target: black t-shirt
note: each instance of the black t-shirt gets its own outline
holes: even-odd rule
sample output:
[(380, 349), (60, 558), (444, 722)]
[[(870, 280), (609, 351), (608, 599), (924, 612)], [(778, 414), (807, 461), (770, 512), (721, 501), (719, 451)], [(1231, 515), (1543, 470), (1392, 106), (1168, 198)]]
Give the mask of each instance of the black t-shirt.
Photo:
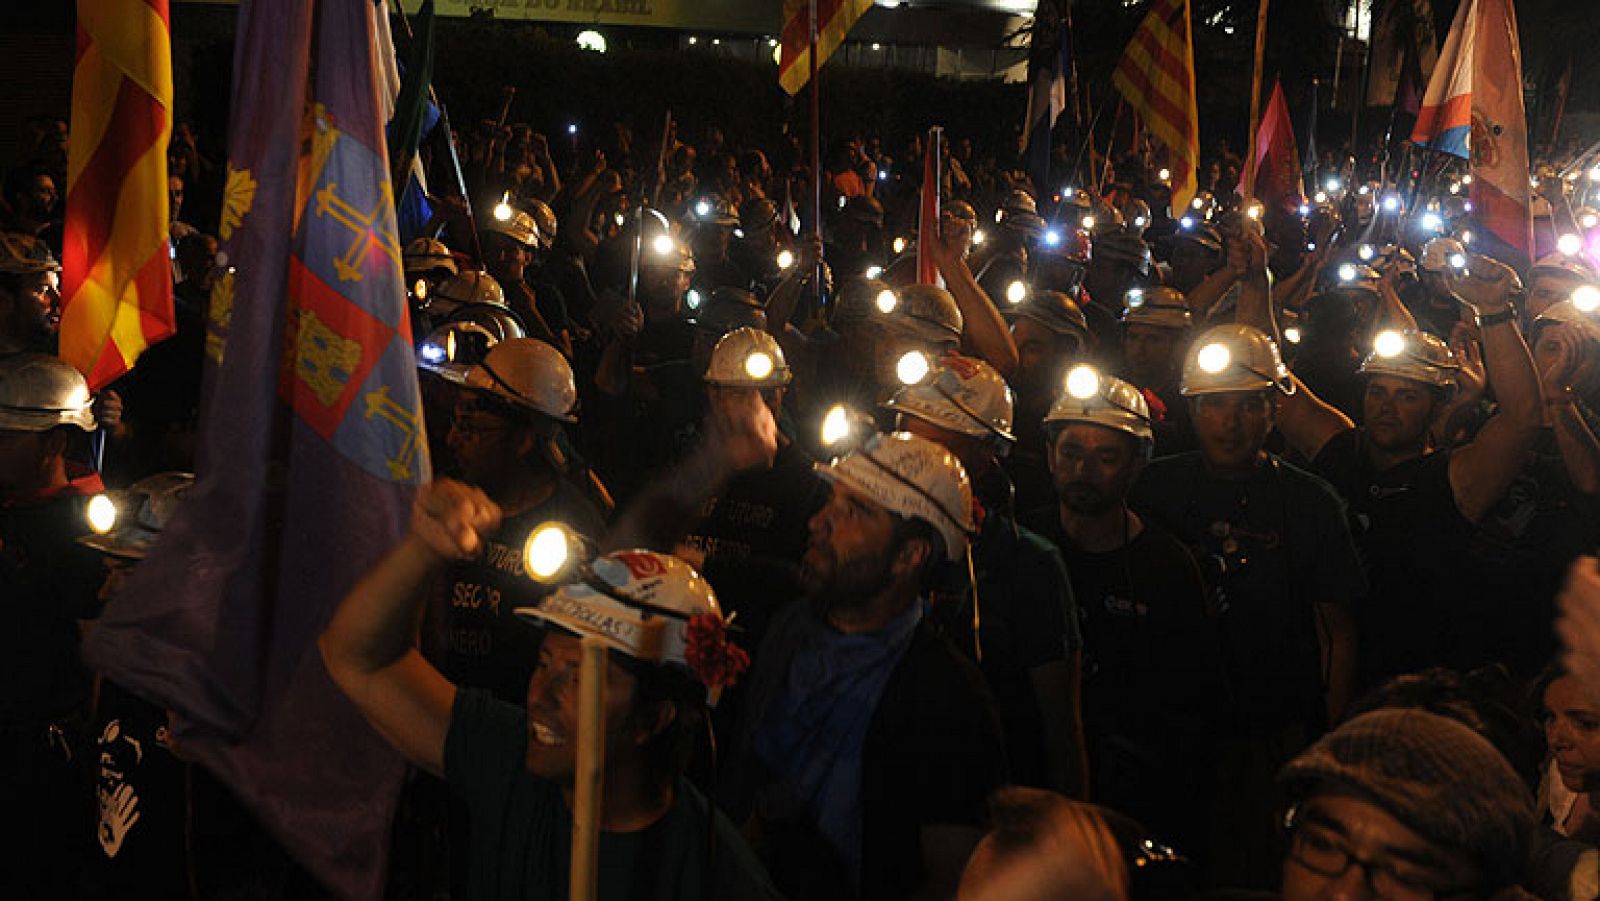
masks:
[(1367, 597), (1355, 607), (1365, 682), (1436, 665), (1471, 665), (1481, 649), (1480, 623), (1465, 611), (1471, 578), (1466, 553), (1472, 527), (1458, 511), (1449, 479), (1450, 452), (1442, 451), (1409, 460), (1380, 472), (1373, 466), (1365, 431), (1355, 427), (1329, 438), (1310, 465), (1314, 471), (1328, 480), (1348, 503), (1352, 527), (1370, 584)]
[(515, 616), (516, 607), (533, 606), (552, 590), (526, 576), (523, 565), (524, 541), (539, 524), (553, 520), (565, 523), (582, 535), (598, 538), (605, 528), (599, 512), (569, 483), (558, 478), (553, 494), (542, 504), (503, 521), (499, 529), (484, 542), (483, 548), (473, 560), (454, 563), (446, 569), (440, 606), (442, 634), (439, 667), (454, 684), (488, 689), (502, 700), (520, 704), (526, 696), (528, 682), (537, 663), (541, 632)]
[(1215, 590), (1225, 665), (1239, 710), (1248, 723), (1274, 727), (1296, 722), (1319, 730), (1324, 724), (1324, 677), (1316, 625), (1317, 604), (1350, 605), (1366, 591), (1341, 500), (1323, 480), (1270, 455), (1245, 478), (1227, 480), (1210, 474), (1198, 452), (1153, 461), (1135, 488), (1134, 507), (1171, 530), (1190, 546)]
[(960, 592), (936, 593), (930, 612), (933, 623), (958, 651), (977, 664), (991, 692), (1003, 730), (1012, 782), (1045, 788), (1051, 786), (1045, 720), (1047, 716), (1066, 717), (1068, 711), (1042, 709), (1030, 671), (1048, 664), (1070, 660), (1080, 645), (1073, 591), (1059, 553), (1048, 541), (989, 507), (973, 552), (983, 660), (976, 661), (977, 649), (973, 636), (974, 599), (963, 578)]
[(99, 816), (96, 836), (99, 853), (85, 875), (85, 882), (106, 892), (109, 897), (126, 890), (139, 897), (187, 897), (188, 889), (187, 867), (192, 863), (185, 838), (188, 821), (187, 763), (173, 755), (165, 710), (141, 700), (106, 678), (101, 684), (94, 734), (95, 774)]
[[(446, 779), (470, 810), (470, 898), (515, 901), (566, 899), (568, 894), (572, 818), (559, 785), (528, 772), (525, 763), (527, 731), (526, 712), (478, 690), (463, 689), (457, 693), (443, 755)], [(715, 816), (714, 872), (707, 872), (708, 807), (702, 794), (680, 779), (668, 813), (642, 831), (600, 833), (598, 898), (604, 901), (642, 901), (646, 899), (775, 899), (779, 897), (760, 865), (730, 822), (719, 811)]]
[(702, 518), (684, 538), (682, 544), (703, 555), (700, 569), (715, 590), (724, 611), (737, 613), (735, 640), (749, 651), (756, 648), (778, 607), (799, 595), (800, 563), (809, 540), (808, 519), (827, 501), (828, 487), (815, 473), (812, 459), (793, 442), (780, 446), (771, 469), (737, 475), (720, 495), (707, 500)]
[(99, 613), (98, 593), (105, 574), (99, 553), (76, 543), (78, 538), (90, 532), (85, 514), (88, 495), (100, 490), (98, 478), (89, 477), (48, 498), (0, 503), (0, 725), (29, 726), (74, 715), (88, 699), (89, 675), (80, 658), (79, 620), (94, 619)]
[(1168, 532), (1149, 522), (1126, 546), (1113, 551), (1093, 553), (1076, 549), (1061, 527), (1057, 507), (1051, 505), (1023, 517), (1059, 548), (1071, 577), (1083, 639), (1083, 698), (1086, 729), (1130, 734), (1165, 733), (1174, 722), (1206, 723), (1209, 713), (1226, 707), (1227, 689), (1206, 584), (1190, 551)]
[(1477, 605), (1484, 611), (1484, 655), (1505, 662), (1517, 673), (1531, 676), (1544, 666), (1556, 651), (1556, 636), (1550, 625), (1555, 616), (1554, 601), (1573, 558), (1592, 551), (1600, 534), (1600, 515), (1596, 499), (1583, 496), (1574, 486), (1564, 464), (1555, 433), (1548, 428), (1541, 433), (1523, 467), (1502, 498), (1477, 525), (1468, 543)]

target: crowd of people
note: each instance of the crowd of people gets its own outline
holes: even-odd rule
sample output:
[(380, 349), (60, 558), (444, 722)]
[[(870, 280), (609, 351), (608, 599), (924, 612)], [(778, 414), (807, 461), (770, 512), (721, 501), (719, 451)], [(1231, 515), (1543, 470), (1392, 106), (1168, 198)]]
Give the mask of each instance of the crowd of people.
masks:
[[(1301, 194), (1260, 202), (1237, 193), (1238, 160), (1217, 147), (1191, 202), (1173, 210), (1169, 174), (1146, 149), (1043, 186), (953, 134), (942, 149), (936, 233), (916, 235), (926, 137), (857, 135), (829, 144), (816, 187), (798, 146), (733, 146), (718, 129), (644, 148), (620, 125), (600, 150), (559, 154), (527, 125), (463, 133), (456, 148), (473, 203), (439, 190), (402, 263), (435, 479), (420, 490), (406, 538), (348, 593), (319, 642), (329, 675), (414, 767), (396, 817), (390, 894), (398, 897), (551, 898), (565, 896), (577, 750), (580, 639), (607, 644), (601, 898), (1595, 898), (1600, 893), (1600, 693), (1587, 673), (1562, 661), (1555, 624), (1564, 581), (1572, 603), (1600, 598), (1591, 552), (1600, 537), (1600, 226), (1586, 169), (1539, 168), (1532, 265), (1496, 253), (1471, 213), (1469, 173), (1448, 168), (1400, 186), (1330, 155)], [(217, 261), (218, 169), (181, 125), (168, 152), (177, 331), (98, 397), (55, 353), (66, 123), (38, 120), (4, 181), (0, 262), (0, 542), (3, 798), (29, 822), (7, 882), (27, 895), (116, 893), (133, 878), (162, 898), (310, 892), (213, 779), (184, 762), (163, 712), (84, 668), (77, 645), (191, 487)], [(93, 500), (110, 486), (140, 512), (101, 529)], [(450, 154), (431, 154), (434, 185), (454, 184)]]

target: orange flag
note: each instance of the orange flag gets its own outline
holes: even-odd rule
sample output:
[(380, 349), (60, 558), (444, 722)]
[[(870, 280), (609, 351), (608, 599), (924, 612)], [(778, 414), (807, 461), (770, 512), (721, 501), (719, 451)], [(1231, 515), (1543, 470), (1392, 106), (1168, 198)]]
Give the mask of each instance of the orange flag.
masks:
[(84, 372), (92, 388), (100, 388), (129, 370), (145, 347), (172, 334), (175, 327), (170, 259), (167, 147), (173, 123), (169, 0), (78, 0), (77, 51), (72, 100), (63, 260), (63, 310), (60, 331), (60, 356)]
[(843, 42), (848, 31), (873, 4), (873, 0), (784, 0), (783, 7), (784, 26), (781, 34), (779, 77), (781, 87), (791, 95), (799, 92), (809, 79), (810, 31), (810, 5), (816, 3), (818, 56), (817, 65), (819, 69)]
[(1189, 0), (1157, 0), (1134, 34), (1112, 77), (1113, 85), (1143, 119), (1153, 140), (1165, 148), (1167, 165), (1171, 173), (1172, 211), (1181, 212), (1194, 194), (1199, 154), (1192, 39)]

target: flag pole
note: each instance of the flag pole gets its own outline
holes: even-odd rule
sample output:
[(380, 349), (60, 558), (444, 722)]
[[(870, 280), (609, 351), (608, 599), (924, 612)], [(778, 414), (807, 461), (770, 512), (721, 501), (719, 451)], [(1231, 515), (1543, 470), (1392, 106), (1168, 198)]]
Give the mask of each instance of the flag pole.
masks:
[(1260, 104), (1269, 0), (1259, 0), (1257, 26), (1255, 35), (1248, 140), (1248, 155), (1245, 167), (1245, 180), (1242, 193), (1246, 200), (1254, 199), (1257, 171), (1257, 131), (1260, 125)]
[[(820, 87), (818, 70), (819, 42), (818, 7), (817, 0), (808, 0), (808, 25), (809, 47), (808, 51), (810, 124), (809, 151), (812, 185), (813, 232), (820, 240), (822, 233), (822, 175), (820, 155)], [(816, 315), (821, 315), (822, 265), (819, 261), (812, 277), (813, 289), (813, 310)]]
[(603, 791), (605, 723), (604, 719), (607, 649), (602, 640), (592, 635), (581, 638), (575, 784), (569, 882), (569, 901), (593, 901), (597, 897), (600, 821)]

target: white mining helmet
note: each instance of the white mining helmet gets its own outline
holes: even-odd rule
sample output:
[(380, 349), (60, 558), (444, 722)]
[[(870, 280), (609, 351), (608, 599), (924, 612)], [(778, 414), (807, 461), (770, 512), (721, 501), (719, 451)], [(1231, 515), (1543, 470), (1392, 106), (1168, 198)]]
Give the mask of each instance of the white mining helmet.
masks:
[(1460, 367), (1447, 344), (1436, 336), (1423, 332), (1411, 331), (1383, 330), (1375, 336), (1372, 350), (1361, 363), (1359, 373), (1366, 376), (1391, 376), (1418, 382), (1434, 387), (1450, 389), (1456, 386)]
[(1129, 290), (1125, 296), (1126, 305), (1121, 317), (1125, 325), (1144, 325), (1161, 328), (1186, 330), (1192, 326), (1192, 315), (1183, 294), (1175, 289), (1165, 286), (1157, 286), (1152, 288)]
[(903, 287), (886, 297), (882, 291), (874, 300), (874, 305), (883, 316), (883, 322), (893, 330), (932, 347), (945, 347), (952, 350), (959, 345), (964, 327), (964, 320), (956, 301), (948, 291), (932, 285), (914, 284)]
[(922, 519), (934, 527), (944, 540), (947, 559), (954, 562), (964, 558), (973, 529), (971, 484), (963, 467), (951, 452), (930, 440), (902, 432), (871, 435), (854, 451), (818, 469), (820, 477), (846, 485), (899, 516)]
[(549, 344), (535, 338), (515, 338), (500, 342), (488, 351), (483, 360), (468, 370), (462, 383), (510, 405), (533, 411), (560, 422), (570, 423), (577, 422), (572, 412), (577, 402), (577, 394), (572, 370), (563, 356)]
[(1012, 391), (998, 371), (982, 360), (949, 353), (933, 364), (917, 350), (903, 356), (896, 369), (906, 384), (886, 404), (887, 408), (901, 414), (917, 418), (942, 429), (975, 438), (997, 442), (1001, 453), (1009, 449), (1016, 441), (1012, 431), (1014, 404)]
[(1286, 395), (1294, 392), (1294, 383), (1274, 341), (1263, 332), (1251, 326), (1231, 323), (1212, 327), (1197, 337), (1186, 355), (1181, 382), (1181, 395), (1188, 396), (1241, 391), (1276, 390)]
[[(724, 626), (728, 623), (711, 586), (693, 567), (674, 556), (641, 549), (617, 551), (588, 560), (588, 542), (561, 523), (543, 523), (530, 534), (524, 546), (524, 569), (531, 578), (544, 584), (562, 584), (533, 607), (515, 607), (514, 615), (537, 626), (556, 628), (575, 636), (599, 638), (609, 649), (645, 664), (680, 670), (698, 683), (700, 679), (689, 659), (690, 621), (705, 615)], [(714, 705), (720, 697), (721, 686), (707, 685), (707, 702)]]
[(1048, 431), (1051, 426), (1075, 423), (1087, 423), (1123, 432), (1139, 440), (1147, 450), (1153, 446), (1152, 423), (1146, 400), (1138, 388), (1125, 381), (1102, 373), (1093, 366), (1081, 365), (1071, 368), (1063, 381), (1063, 388), (1042, 422)]
[(9, 356), (0, 361), (0, 431), (44, 432), (58, 426), (72, 426), (87, 432), (95, 430), (96, 420), (92, 409), (93, 397), (84, 377), (76, 368), (52, 355), (27, 353)]
[(79, 543), (113, 557), (136, 560), (143, 559), (170, 521), (182, 498), (194, 485), (195, 476), (184, 472), (162, 472), (136, 481), (125, 490), (105, 492), (90, 498), (85, 511), (92, 533), (79, 539)]
[(788, 386), (792, 376), (779, 343), (769, 333), (754, 328), (742, 327), (727, 333), (715, 345), (704, 378), (706, 383), (729, 388), (767, 388)]

